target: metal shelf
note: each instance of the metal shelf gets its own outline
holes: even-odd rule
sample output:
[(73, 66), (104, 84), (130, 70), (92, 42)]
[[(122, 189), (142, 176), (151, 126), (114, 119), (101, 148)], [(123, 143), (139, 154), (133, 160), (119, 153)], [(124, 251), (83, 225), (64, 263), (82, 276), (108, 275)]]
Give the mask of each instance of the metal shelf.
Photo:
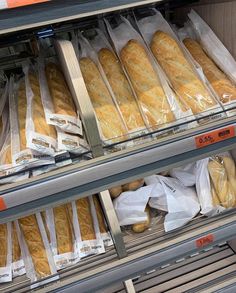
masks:
[[(184, 267), (184, 263), (189, 269), (190, 263), (196, 262), (192, 268), (201, 270), (204, 265), (210, 265), (218, 260), (212, 253), (218, 251), (222, 257), (217, 258), (221, 262), (224, 256), (230, 258), (231, 262), (224, 265), (225, 269), (225, 276), (233, 273), (229, 269), (231, 265), (236, 266), (236, 257), (233, 251), (227, 248), (227, 252), (222, 248), (213, 248), (219, 245), (225, 248), (225, 242), (235, 238), (236, 221), (235, 210), (210, 219), (196, 219), (186, 227), (177, 230), (170, 233), (164, 233), (162, 223), (157, 224), (152, 230), (140, 235), (130, 235), (125, 237), (128, 256), (120, 260), (118, 259), (114, 249), (107, 251), (105, 255), (100, 255), (86, 259), (78, 264), (60, 272), (60, 280), (50, 284), (46, 287), (38, 288), (38, 293), (51, 292), (95, 292), (102, 290), (101, 292), (112, 292), (109, 288), (128, 279), (133, 279), (135, 287), (142, 286), (142, 281), (147, 283), (147, 279), (153, 279), (153, 285), (155, 282), (155, 277), (162, 277), (166, 271), (164, 282), (168, 276), (175, 278), (179, 277), (177, 272), (172, 271), (181, 267), (182, 275), (184, 268), (186, 274), (188, 269)], [(0, 291), (5, 293), (16, 292), (22, 293), (28, 291), (30, 283), (25, 277), (15, 278), (14, 284), (7, 284), (0, 287)], [(209, 234), (213, 236), (214, 241), (199, 248), (196, 244), (196, 241)], [(205, 257), (201, 257), (201, 252), (206, 252), (208, 256), (214, 257), (214, 259), (207, 261)], [(226, 286), (233, 286), (233, 282), (228, 277)], [(199, 270), (199, 278), (205, 273)], [(212, 284), (209, 279), (208, 285), (216, 286), (216, 283)], [(208, 273), (214, 273), (214, 267)], [(189, 280), (194, 277), (189, 275)], [(223, 270), (223, 266), (218, 268)], [(119, 292), (120, 285), (117, 286)], [(220, 277), (218, 273), (217, 278)]]

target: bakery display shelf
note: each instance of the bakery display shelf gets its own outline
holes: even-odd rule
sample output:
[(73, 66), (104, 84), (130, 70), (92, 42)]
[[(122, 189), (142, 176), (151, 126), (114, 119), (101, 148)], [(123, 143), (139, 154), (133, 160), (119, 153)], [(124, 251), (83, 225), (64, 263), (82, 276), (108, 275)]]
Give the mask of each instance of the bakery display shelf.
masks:
[[(108, 250), (104, 255), (100, 255), (85, 259), (74, 266), (69, 267), (60, 272), (60, 280), (49, 284), (45, 287), (38, 287), (37, 292), (97, 292), (98, 289), (102, 292), (114, 292), (111, 290), (105, 291), (105, 289), (118, 283), (118, 291), (122, 282), (129, 279), (134, 279), (134, 286), (141, 286), (148, 278), (152, 279), (153, 272), (153, 283), (158, 275), (162, 278), (169, 276), (163, 274), (179, 268), (179, 274), (184, 268), (180, 266), (186, 265), (185, 271), (187, 277), (187, 271), (191, 262), (196, 262), (192, 269), (200, 269), (205, 265), (210, 265), (221, 257), (229, 257), (230, 263), (222, 264), (225, 271), (225, 275), (231, 274), (232, 270), (230, 271), (231, 265), (235, 266), (236, 258), (232, 249), (227, 248), (225, 242), (235, 238), (236, 218), (233, 211), (229, 211), (221, 215), (208, 219), (201, 217), (196, 218), (186, 226), (173, 232), (165, 233), (161, 221), (148, 231), (140, 235), (127, 233), (124, 237), (128, 254), (128, 256), (122, 259), (118, 259), (114, 249)], [(25, 277), (19, 277), (14, 279), (13, 283), (2, 285), (0, 291), (5, 293), (16, 292), (22, 293), (29, 291), (30, 281)], [(201, 239), (212, 239), (212, 241), (202, 241), (202, 246), (198, 244)], [(178, 277), (178, 273), (171, 272), (173, 279)], [(206, 253), (205, 257), (200, 258), (202, 253)], [(220, 253), (215, 257), (213, 253)], [(206, 259), (211, 255), (213, 259)]]

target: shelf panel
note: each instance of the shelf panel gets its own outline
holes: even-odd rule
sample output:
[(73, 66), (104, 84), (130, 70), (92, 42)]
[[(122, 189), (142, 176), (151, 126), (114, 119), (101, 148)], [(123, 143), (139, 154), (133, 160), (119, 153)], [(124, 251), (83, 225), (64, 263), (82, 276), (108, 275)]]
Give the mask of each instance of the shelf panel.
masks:
[(113, 186), (126, 183), (136, 179), (173, 168), (220, 152), (236, 148), (236, 137), (231, 138), (205, 147), (197, 149), (195, 143), (195, 136), (217, 129), (221, 129), (228, 125), (236, 126), (234, 118), (227, 118), (201, 127), (151, 142), (142, 144), (126, 150), (118, 152), (63, 168), (25, 181), (0, 187), (0, 198), (6, 204), (7, 209), (0, 212), (0, 223), (12, 220), (24, 215), (39, 211), (48, 207), (67, 202), (77, 198), (93, 194), (107, 189)]

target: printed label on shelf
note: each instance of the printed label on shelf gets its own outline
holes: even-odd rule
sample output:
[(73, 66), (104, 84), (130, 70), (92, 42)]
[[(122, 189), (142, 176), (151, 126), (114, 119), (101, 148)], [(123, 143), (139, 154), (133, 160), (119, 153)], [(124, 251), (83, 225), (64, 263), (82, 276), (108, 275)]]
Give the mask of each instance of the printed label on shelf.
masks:
[(214, 236), (213, 234), (209, 234), (209, 235), (203, 237), (196, 240), (196, 247), (198, 248), (202, 248), (210, 244), (214, 241)]
[(218, 142), (231, 138), (235, 136), (235, 130), (234, 126), (229, 126), (227, 127), (209, 132), (199, 136), (195, 137), (195, 143), (197, 148), (201, 148), (215, 143)]
[(6, 210), (7, 208), (7, 207), (3, 198), (1, 196), (0, 199), (0, 211)]
[(8, 8), (12, 8), (28, 5), (44, 2), (47, 2), (51, 0), (1, 0), (0, 3), (0, 9)]

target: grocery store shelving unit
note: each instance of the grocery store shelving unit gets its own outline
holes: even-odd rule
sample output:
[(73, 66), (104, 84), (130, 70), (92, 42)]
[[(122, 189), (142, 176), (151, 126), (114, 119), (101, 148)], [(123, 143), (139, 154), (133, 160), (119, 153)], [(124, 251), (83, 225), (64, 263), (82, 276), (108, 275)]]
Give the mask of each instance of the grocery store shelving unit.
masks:
[[(0, 211), (0, 223), (16, 219), (21, 216), (92, 194), (99, 193), (108, 222), (113, 235), (116, 249), (112, 249), (105, 254), (82, 261), (79, 265), (63, 270), (60, 274), (60, 281), (38, 288), (38, 292), (94, 292), (98, 289), (102, 292), (133, 292), (137, 291), (152, 292), (158, 292), (160, 283), (159, 274), (165, 280), (164, 274), (172, 274), (170, 278), (175, 279), (186, 271), (194, 270), (193, 275), (199, 274), (199, 278), (207, 273), (212, 275), (209, 280), (202, 279), (201, 283), (193, 285), (193, 276), (187, 280), (189, 287), (183, 287), (177, 280), (173, 288), (177, 293), (190, 288), (196, 287), (193, 292), (216, 292), (225, 288), (223, 292), (236, 292), (235, 269), (236, 265), (235, 244), (232, 240), (236, 237), (236, 217), (233, 210), (211, 219), (196, 219), (188, 226), (171, 233), (165, 233), (161, 230), (153, 230), (133, 239), (129, 236), (122, 237), (107, 189), (149, 175), (176, 167), (217, 153), (236, 148), (236, 118), (232, 117), (216, 120), (187, 131), (134, 146), (127, 149), (104, 155), (104, 150), (100, 140), (91, 105), (75, 56), (72, 59), (73, 51), (71, 43), (67, 41), (55, 40), (55, 46), (69, 86), (74, 97), (78, 104), (93, 156), (91, 160), (74, 164), (28, 180), (0, 187), (0, 197), (4, 202), (7, 209)], [(10, 43), (25, 40), (30, 33), (39, 36), (55, 35), (59, 32), (69, 30), (72, 26), (77, 26), (79, 20), (88, 22), (100, 15), (147, 5), (161, 5), (165, 9), (185, 4), (191, 1), (140, 1), (130, 0), (108, 1), (62, 1), (58, 0), (30, 7), (20, 8), (16, 10), (0, 12), (0, 43)], [(201, 135), (208, 134), (215, 130), (219, 133), (229, 128), (233, 133), (229, 138), (200, 148), (196, 147), (196, 139)], [(0, 292), (27, 292), (29, 288), (29, 281), (24, 277), (18, 278), (11, 284), (0, 287)], [(224, 264), (223, 257), (229, 258), (230, 262), (226, 261), (224, 274), (225, 278), (223, 284), (220, 269)], [(218, 263), (218, 271), (207, 267), (204, 271), (201, 267)], [(28, 11), (30, 17), (25, 17)], [(147, 288), (147, 281), (151, 285)]]

